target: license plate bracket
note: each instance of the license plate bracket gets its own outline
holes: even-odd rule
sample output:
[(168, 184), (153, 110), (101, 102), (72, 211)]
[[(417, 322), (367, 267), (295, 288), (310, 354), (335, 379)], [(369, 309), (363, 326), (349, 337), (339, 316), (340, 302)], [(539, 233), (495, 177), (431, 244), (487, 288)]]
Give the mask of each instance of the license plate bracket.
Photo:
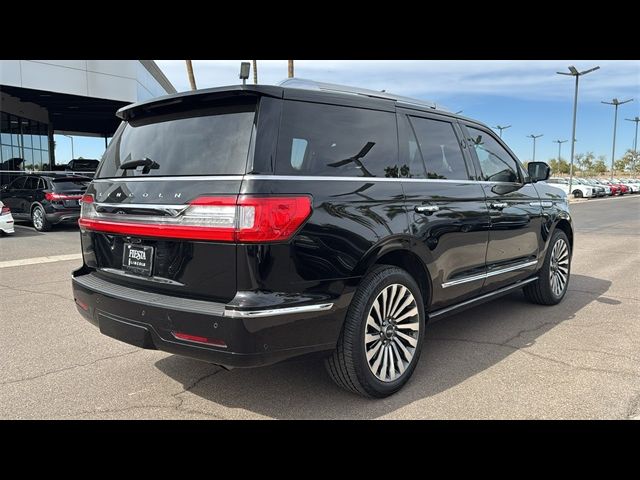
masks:
[(154, 248), (151, 246), (138, 245), (129, 243), (124, 243), (122, 266), (123, 271), (142, 276), (151, 276), (153, 271)]

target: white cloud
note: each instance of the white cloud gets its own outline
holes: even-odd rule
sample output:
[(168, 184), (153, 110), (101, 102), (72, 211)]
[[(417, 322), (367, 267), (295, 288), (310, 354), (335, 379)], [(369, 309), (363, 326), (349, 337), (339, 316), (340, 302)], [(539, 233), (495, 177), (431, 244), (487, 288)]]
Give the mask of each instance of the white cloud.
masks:
[[(634, 97), (640, 102), (640, 61), (581, 61), (473, 60), (469, 61), (455, 60), (400, 61), (396, 60), (365, 61), (295, 60), (296, 77), (358, 86), (410, 96), (455, 104), (455, 98), (467, 95), (496, 95), (520, 99), (563, 100), (573, 93), (573, 81), (569, 77), (557, 75), (555, 71), (567, 71), (567, 65), (574, 65), (579, 69), (586, 69), (599, 64), (601, 69), (582, 78), (580, 84), (580, 100), (599, 101), (615, 97)], [(240, 83), (238, 76), (240, 60), (193, 60), (198, 89)], [(259, 83), (274, 84), (287, 77), (287, 60), (258, 60)], [(184, 60), (158, 60), (158, 64), (179, 91), (189, 89)]]

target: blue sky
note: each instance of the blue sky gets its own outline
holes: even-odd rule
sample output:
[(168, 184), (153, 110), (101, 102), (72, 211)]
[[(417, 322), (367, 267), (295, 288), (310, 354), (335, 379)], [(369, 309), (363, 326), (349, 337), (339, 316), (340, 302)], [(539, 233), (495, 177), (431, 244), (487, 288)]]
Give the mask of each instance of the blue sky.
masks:
[[(640, 115), (640, 61), (576, 61), (572, 60), (500, 61), (477, 60), (427, 61), (339, 61), (295, 60), (295, 73), (297, 77), (364, 87), (419, 98), (430, 99), (454, 111), (463, 110), (462, 114), (481, 121), (491, 126), (512, 124), (511, 128), (504, 131), (503, 137), (523, 162), (532, 157), (532, 140), (525, 135), (544, 134), (536, 143), (536, 160), (546, 160), (557, 156), (557, 146), (553, 139), (570, 139), (574, 85), (573, 77), (557, 75), (555, 71), (566, 71), (569, 64), (583, 70), (599, 65), (601, 69), (580, 78), (576, 153), (592, 151), (597, 155), (605, 155), (610, 162), (611, 153), (614, 107), (599, 103), (616, 97), (621, 100), (635, 98), (633, 102), (619, 107), (616, 157), (633, 146), (635, 123), (623, 120)], [(207, 61), (193, 60), (198, 89), (239, 83), (238, 74), (241, 60)], [(274, 85), (287, 76), (287, 60), (258, 60), (259, 83)], [(189, 89), (184, 60), (155, 60), (179, 92)], [(75, 145), (76, 155), (95, 156), (101, 152), (94, 139), (80, 139)], [(562, 156), (568, 159), (570, 146), (568, 142), (563, 144)], [(87, 154), (82, 153), (82, 142), (87, 142)], [(68, 138), (64, 146), (58, 141), (61, 149), (68, 148)]]

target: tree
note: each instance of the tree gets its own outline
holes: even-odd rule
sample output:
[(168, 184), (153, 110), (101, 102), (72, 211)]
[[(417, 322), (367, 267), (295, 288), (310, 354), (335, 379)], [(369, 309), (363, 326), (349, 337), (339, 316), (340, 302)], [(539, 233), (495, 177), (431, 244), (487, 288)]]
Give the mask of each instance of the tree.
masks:
[(253, 76), (254, 84), (257, 84), (258, 82), (257, 62), (257, 60), (252, 60), (253, 72)]
[(551, 168), (552, 173), (557, 174), (569, 174), (569, 164), (563, 158), (557, 159), (553, 158), (547, 162)]
[(594, 160), (595, 162), (595, 156), (593, 152), (587, 152), (587, 153), (582, 160), (581, 164), (582, 170), (589, 173), (593, 170)]
[(606, 172), (607, 171), (607, 167), (604, 160), (601, 155), (594, 163), (593, 168), (593, 172), (597, 174), (602, 174)]
[(197, 89), (196, 84), (193, 68), (191, 60), (185, 60), (189, 80), (191, 87), (192, 91)]
[(628, 149), (625, 153), (623, 157), (619, 160), (615, 162), (615, 169), (622, 171), (627, 170), (634, 173), (640, 171), (640, 154), (632, 149)]
[(294, 61), (292, 60), (288, 60), (288, 78), (293, 78), (294, 76)]

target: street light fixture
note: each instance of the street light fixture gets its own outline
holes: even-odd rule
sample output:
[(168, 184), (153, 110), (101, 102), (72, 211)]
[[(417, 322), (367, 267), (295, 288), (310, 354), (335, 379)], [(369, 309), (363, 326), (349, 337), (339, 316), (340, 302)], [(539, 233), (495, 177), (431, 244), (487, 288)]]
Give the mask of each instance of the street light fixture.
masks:
[(573, 164), (574, 158), (576, 125), (577, 109), (578, 91), (579, 77), (597, 70), (600, 68), (599, 66), (580, 72), (573, 66), (568, 67), (570, 73), (562, 72), (557, 72), (557, 74), (571, 76), (575, 76), (575, 92), (574, 96), (573, 119), (572, 136), (571, 149), (570, 168), (569, 189), (570, 193), (572, 190)]
[(561, 147), (562, 143), (564, 143), (568, 141), (569, 140), (561, 140), (557, 139), (559, 140), (553, 140), (554, 143), (558, 143), (558, 149), (559, 147), (558, 154), (558, 164), (561, 158)]
[(620, 101), (615, 97), (611, 102), (607, 102), (603, 101), (600, 103), (604, 104), (611, 105), (615, 106), (614, 120), (613, 139), (612, 153), (611, 166), (611, 180), (613, 181), (614, 170), (615, 150), (616, 137), (617, 123), (617, 118), (618, 106), (633, 101), (633, 99), (629, 99), (624, 101)]
[(72, 160), (75, 159), (74, 150), (74, 142), (73, 137), (69, 135), (63, 134), (63, 135), (71, 140), (71, 146)]
[(625, 119), (626, 121), (630, 121), (635, 122), (636, 126), (635, 127), (634, 150), (634, 157), (633, 168), (635, 171), (635, 157), (636, 157), (638, 153), (637, 149), (638, 131), (638, 124), (640, 121), (640, 117), (636, 116), (635, 118), (631, 119)]
[(544, 134), (535, 135), (531, 134), (531, 135), (526, 136), (533, 139), (533, 157), (532, 161), (535, 161), (536, 145), (536, 139), (542, 137), (543, 135)]
[(511, 127), (513, 125), (502, 126), (498, 125), (494, 128), (497, 128), (499, 131), (499, 135), (501, 139), (502, 137), (502, 131), (506, 129)]

